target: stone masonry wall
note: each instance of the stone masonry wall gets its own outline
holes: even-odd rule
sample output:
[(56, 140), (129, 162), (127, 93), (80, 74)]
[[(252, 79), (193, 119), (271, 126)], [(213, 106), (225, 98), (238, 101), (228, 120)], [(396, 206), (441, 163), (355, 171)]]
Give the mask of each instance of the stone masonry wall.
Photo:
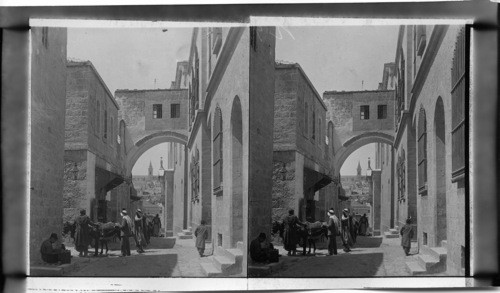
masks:
[(288, 213), (288, 209), (296, 209), (296, 203), (295, 180), (298, 180), (295, 170), (296, 168), (295, 155), (295, 151), (275, 151), (273, 155), (273, 179), (272, 202), (272, 221), (281, 221)]
[[(43, 28), (33, 27), (31, 31), (32, 54), (31, 59), (31, 119), (30, 123), (31, 131), (31, 144), (30, 155), (31, 159), (30, 176), (30, 217), (29, 254), (31, 263), (40, 261), (39, 251), (41, 243), (53, 233), (62, 234), (62, 203), (64, 164), (64, 121), (66, 102), (66, 52), (67, 32), (65, 28)], [(41, 41), (45, 30), (46, 34), (46, 42)]]

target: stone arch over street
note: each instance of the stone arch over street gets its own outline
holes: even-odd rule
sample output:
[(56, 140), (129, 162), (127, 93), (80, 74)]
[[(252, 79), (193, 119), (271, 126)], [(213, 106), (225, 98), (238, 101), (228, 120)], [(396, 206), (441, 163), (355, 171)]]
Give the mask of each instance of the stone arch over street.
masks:
[(367, 132), (351, 138), (344, 143), (340, 149), (336, 151), (334, 161), (334, 166), (336, 175), (338, 175), (342, 166), (345, 161), (353, 152), (362, 147), (368, 144), (373, 143), (384, 143), (392, 146), (394, 141), (394, 137), (388, 134), (380, 132)]
[(126, 167), (127, 171), (130, 173), (133, 167), (137, 161), (142, 155), (145, 152), (149, 149), (159, 144), (167, 142), (172, 142), (179, 143), (185, 145), (187, 144), (187, 137), (186, 135), (171, 131), (160, 131), (162, 132), (157, 132), (144, 137), (136, 142), (134, 144), (130, 149), (127, 154)]

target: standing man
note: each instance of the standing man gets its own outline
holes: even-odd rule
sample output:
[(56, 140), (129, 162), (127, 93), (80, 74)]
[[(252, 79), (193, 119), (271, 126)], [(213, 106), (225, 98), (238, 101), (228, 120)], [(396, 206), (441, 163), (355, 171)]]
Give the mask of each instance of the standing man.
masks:
[(156, 237), (160, 236), (161, 222), (160, 217), (159, 219), (159, 214), (156, 214), (155, 218), (153, 220), (153, 235)]
[(142, 213), (141, 209), (137, 209), (136, 214), (134, 220), (134, 232), (136, 238), (136, 242), (137, 252), (140, 253), (144, 253), (143, 247), (145, 244), (145, 239), (143, 230), (143, 226)]
[(78, 252), (79, 250), (79, 256), (82, 257), (82, 256), (87, 257), (88, 253), (88, 246), (90, 243), (90, 225), (94, 225), (86, 214), (86, 210), (82, 209), (80, 212), (80, 216), (75, 220), (76, 225), (75, 238), (75, 247)]
[(328, 219), (327, 225), (328, 231), (328, 249), (329, 255), (337, 255), (337, 249), (336, 236), (338, 235), (339, 227), (339, 221), (337, 217), (335, 216), (333, 208), (331, 208), (328, 212), (327, 214), (329, 218)]
[(345, 208), (342, 215), (341, 220), (341, 228), (342, 240), (344, 248), (344, 251), (347, 252), (351, 251), (350, 247), (353, 245), (353, 242), (351, 234), (351, 227), (349, 217), (349, 209)]
[(284, 237), (283, 235), (284, 243), (284, 248), (288, 251), (288, 255), (296, 255), (296, 247), (298, 240), (298, 233), (297, 229), (298, 229), (297, 225), (305, 226), (305, 224), (301, 223), (296, 215), (294, 215), (294, 209), (289, 209), (289, 215), (285, 217), (283, 221), (284, 229)]
[(207, 229), (205, 220), (201, 220), (200, 224), (196, 229), (194, 235), (195, 233), (196, 241), (196, 246), (199, 253), (200, 257), (203, 257), (204, 252), (205, 248), (205, 242), (208, 237), (208, 227)]
[(366, 212), (360, 219), (359, 235), (366, 236), (368, 227), (369, 226), (368, 219), (366, 216)]
[(410, 217), (406, 220), (406, 224), (402, 227), (400, 231), (400, 235), (402, 236), (401, 241), (401, 245), (403, 248), (406, 255), (407, 256), (411, 255), (409, 254), (411, 247), (411, 240), (413, 237), (413, 231), (411, 223), (411, 219)]
[(129, 237), (133, 234), (131, 233), (132, 229), (132, 222), (125, 209), (123, 209), (120, 214), (122, 217), (121, 226), (120, 224), (121, 248), (121, 256), (129, 256), (131, 255), (130, 250), (130, 246)]

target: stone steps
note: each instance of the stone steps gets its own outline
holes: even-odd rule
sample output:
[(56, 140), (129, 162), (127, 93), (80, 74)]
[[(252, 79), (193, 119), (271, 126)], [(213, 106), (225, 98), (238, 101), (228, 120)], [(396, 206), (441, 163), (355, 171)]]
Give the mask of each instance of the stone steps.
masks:
[(210, 263), (202, 266), (203, 271), (206, 276), (222, 276), (226, 277), (241, 274), (242, 270), (243, 257), (243, 253), (242, 249), (238, 248), (243, 246), (243, 243), (238, 243), (236, 248), (226, 249), (219, 247), (215, 247), (214, 255), (209, 257)]
[(407, 270), (412, 276), (428, 274), (425, 268), (421, 267), (419, 263), (415, 261), (409, 261), (411, 262), (406, 262), (406, 266)]
[(211, 262), (207, 263), (200, 263), (203, 272), (205, 276), (210, 277), (215, 277), (222, 276), (222, 271), (216, 268), (214, 264)]
[(387, 238), (399, 238), (399, 234), (394, 234), (390, 232), (384, 232), (384, 237)]
[(399, 233), (398, 229), (394, 228), (395, 229), (389, 229), (389, 232), (392, 234), (398, 235), (399, 237)]
[(446, 267), (447, 249), (444, 247), (432, 247), (422, 246), (420, 250), (420, 254), (416, 257), (416, 261), (407, 262), (406, 265), (408, 270), (412, 275), (425, 274), (430, 274), (441, 273), (446, 271)]
[(184, 229), (183, 231), (182, 229), (182, 233), (184, 233), (186, 235), (193, 235), (192, 231), (188, 229)]
[(193, 235), (187, 235), (182, 232), (178, 232), (180, 233), (177, 233), (177, 237), (180, 239), (192, 239), (193, 237)]

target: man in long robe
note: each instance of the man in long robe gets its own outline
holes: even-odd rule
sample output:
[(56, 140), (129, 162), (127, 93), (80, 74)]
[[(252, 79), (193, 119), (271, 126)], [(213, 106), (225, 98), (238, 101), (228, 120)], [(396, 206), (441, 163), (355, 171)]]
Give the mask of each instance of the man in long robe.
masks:
[(142, 210), (138, 209), (135, 216), (134, 221), (134, 228), (137, 251), (139, 253), (144, 253), (143, 246), (145, 246), (145, 239), (143, 230)]
[(196, 246), (199, 253), (200, 257), (203, 257), (204, 252), (205, 248), (205, 242), (208, 237), (208, 227), (206, 226), (206, 222), (203, 220), (201, 220), (200, 224), (196, 229), (194, 235), (195, 233), (196, 241)]
[(349, 218), (349, 213), (348, 209), (344, 209), (343, 212), (341, 219), (341, 235), (344, 248), (343, 251), (347, 252), (351, 251), (350, 247), (354, 244), (353, 243), (351, 232), (351, 226)]
[(327, 214), (329, 218), (328, 219), (327, 225), (328, 231), (328, 251), (329, 255), (337, 255), (337, 247), (336, 238), (338, 234), (339, 228), (339, 221), (337, 217), (335, 216), (334, 211), (333, 209), (330, 209)]
[(369, 226), (368, 219), (366, 216), (366, 214), (362, 214), (364, 215), (360, 218), (359, 224), (360, 223), (359, 231), (359, 235), (366, 236), (368, 227)]
[(80, 215), (75, 221), (76, 225), (75, 236), (75, 247), (78, 252), (79, 250), (79, 256), (88, 256), (88, 245), (90, 244), (91, 236), (90, 225), (95, 226), (90, 219), (86, 214), (86, 210), (81, 210)]
[(159, 219), (159, 214), (156, 214), (155, 218), (153, 220), (153, 235), (156, 237), (160, 236), (161, 222), (160, 217)]
[(411, 218), (406, 219), (406, 224), (402, 227), (400, 231), (400, 235), (402, 236), (401, 241), (401, 245), (403, 248), (406, 255), (407, 256), (411, 255), (409, 254), (411, 247), (411, 240), (413, 237), (413, 229), (411, 223)]
[(120, 214), (122, 217), (121, 225), (119, 225), (120, 229), (121, 243), (121, 256), (126, 257), (124, 256), (129, 256), (131, 255), (130, 250), (130, 244), (129, 239), (132, 235), (132, 222), (125, 209), (123, 209)]
[(289, 210), (289, 215), (284, 218), (283, 222), (284, 228), (284, 232), (283, 236), (284, 240), (284, 248), (288, 251), (288, 255), (296, 255), (296, 246), (298, 242), (298, 225), (305, 226), (302, 222), (300, 222), (298, 218), (294, 213), (294, 209)]

